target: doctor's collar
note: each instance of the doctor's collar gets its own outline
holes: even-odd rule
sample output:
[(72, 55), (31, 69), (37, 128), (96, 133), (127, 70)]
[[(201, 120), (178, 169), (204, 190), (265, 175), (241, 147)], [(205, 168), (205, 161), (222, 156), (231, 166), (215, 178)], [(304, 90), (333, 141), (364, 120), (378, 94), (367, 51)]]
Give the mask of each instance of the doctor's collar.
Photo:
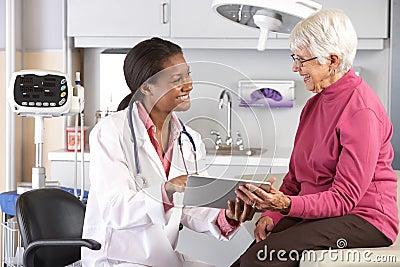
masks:
[[(136, 101), (138, 113), (139, 117), (144, 124), (144, 125), (147, 131), (148, 130), (153, 127), (155, 131), (156, 128), (149, 114), (144, 106), (140, 101)], [(171, 120), (173, 123), (173, 135), (176, 136), (183, 130), (181, 124), (179, 120), (174, 112), (172, 112), (171, 115)]]

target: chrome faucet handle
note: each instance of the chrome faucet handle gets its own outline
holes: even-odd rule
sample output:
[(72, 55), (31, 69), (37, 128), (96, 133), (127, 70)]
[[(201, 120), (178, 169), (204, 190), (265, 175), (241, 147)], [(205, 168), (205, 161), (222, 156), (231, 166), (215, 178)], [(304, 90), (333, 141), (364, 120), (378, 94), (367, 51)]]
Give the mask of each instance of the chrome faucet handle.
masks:
[(227, 146), (231, 146), (232, 144), (232, 137), (231, 136), (227, 136), (226, 139), (225, 143)]
[(215, 146), (218, 151), (220, 145), (222, 144), (222, 140), (221, 136), (219, 132), (215, 130), (211, 130), (210, 133), (211, 135), (215, 135), (216, 137), (215, 142)]
[(237, 145), (239, 150), (242, 151), (244, 150), (243, 139), (241, 136), (240, 132), (238, 131), (235, 133), (237, 134), (236, 145)]

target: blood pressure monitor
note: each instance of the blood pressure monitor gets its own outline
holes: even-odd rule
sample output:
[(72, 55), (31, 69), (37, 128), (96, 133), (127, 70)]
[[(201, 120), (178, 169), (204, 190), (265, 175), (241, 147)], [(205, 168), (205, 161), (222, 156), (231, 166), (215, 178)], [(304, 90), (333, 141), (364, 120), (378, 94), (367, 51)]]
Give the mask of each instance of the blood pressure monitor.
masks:
[(80, 84), (75, 87), (76, 94), (66, 74), (57, 71), (39, 70), (23, 70), (18, 72), (14, 72), (11, 78), (8, 90), (8, 101), (12, 111), (21, 116), (32, 117), (35, 119), (35, 135), (34, 140), (36, 147), (36, 163), (32, 170), (32, 188), (41, 188), (45, 186), (45, 169), (42, 165), (44, 134), (44, 118), (66, 115), (78, 114), (82, 112), (84, 107), (84, 95), (83, 88)]
[(18, 72), (13, 73), (9, 87), (9, 103), (13, 112), (23, 116), (35, 115), (52, 116), (58, 116), (70, 113), (79, 113), (79, 98), (84, 96), (74, 96), (73, 87), (68, 78), (65, 74), (61, 72), (40, 70), (23, 70)]

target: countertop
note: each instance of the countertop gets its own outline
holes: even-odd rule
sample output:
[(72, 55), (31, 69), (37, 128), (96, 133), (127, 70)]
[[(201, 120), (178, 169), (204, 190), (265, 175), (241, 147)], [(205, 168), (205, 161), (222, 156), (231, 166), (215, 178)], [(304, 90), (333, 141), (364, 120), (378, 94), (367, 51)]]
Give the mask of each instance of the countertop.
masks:
[(206, 160), (207, 164), (218, 165), (232, 165), (263, 166), (288, 166), (292, 148), (288, 147), (279, 147), (275, 148), (268, 148), (262, 149), (260, 154), (256, 154), (251, 156), (241, 155), (222, 155), (216, 154), (214, 150), (209, 150), (206, 156)]
[[(74, 161), (75, 159), (75, 153), (73, 152), (68, 151), (65, 149), (61, 149), (57, 150), (48, 152), (48, 160), (53, 161)], [(90, 153), (87, 149), (84, 153), (84, 161), (90, 161)], [(80, 161), (81, 161), (81, 156), (82, 158), (81, 152), (77, 152), (77, 160)]]
[[(292, 148), (288, 147), (277, 147), (276, 149), (270, 148), (262, 149), (261, 153), (254, 155), (250, 156), (244, 155), (222, 155), (216, 154), (210, 149), (206, 156), (206, 160), (207, 164), (214, 165), (236, 165), (259, 166), (288, 166), (291, 152)], [(51, 161), (75, 161), (75, 153), (67, 151), (64, 149), (59, 149), (48, 153), (48, 159)], [(90, 161), (90, 152), (85, 150), (84, 157), (84, 161)], [(81, 154), (79, 151), (77, 154), (77, 161), (81, 161)]]

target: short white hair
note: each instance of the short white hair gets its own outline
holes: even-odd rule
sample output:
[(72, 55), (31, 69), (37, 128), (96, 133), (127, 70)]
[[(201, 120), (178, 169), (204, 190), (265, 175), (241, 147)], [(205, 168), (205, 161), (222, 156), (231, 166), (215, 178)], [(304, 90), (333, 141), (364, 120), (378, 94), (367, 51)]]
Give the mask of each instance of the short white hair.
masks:
[(314, 56), (316, 56), (321, 64), (325, 63), (327, 58), (333, 53), (338, 55), (341, 60), (337, 70), (339, 72), (346, 72), (352, 67), (357, 48), (357, 34), (349, 18), (342, 10), (336, 9), (325, 9), (327, 10), (322, 10), (299, 22), (292, 31), (289, 38), (289, 46), (290, 50), (295, 51), (306, 49)]

